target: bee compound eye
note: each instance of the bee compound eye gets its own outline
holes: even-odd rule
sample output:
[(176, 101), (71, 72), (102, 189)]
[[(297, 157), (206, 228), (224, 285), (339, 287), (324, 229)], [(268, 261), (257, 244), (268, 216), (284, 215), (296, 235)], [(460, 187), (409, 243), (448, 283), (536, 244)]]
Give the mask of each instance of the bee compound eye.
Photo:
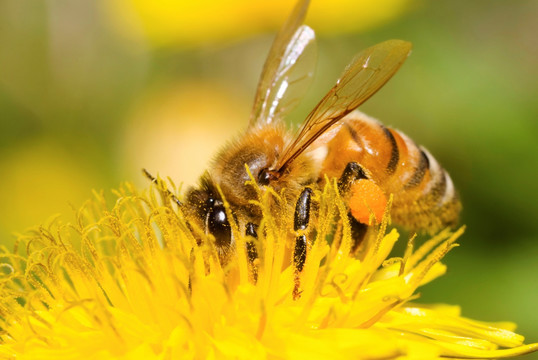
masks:
[(216, 205), (211, 208), (209, 215), (208, 222), (208, 230), (215, 238), (217, 246), (223, 247), (231, 245), (231, 228), (229, 223), (227, 217), (225, 209), (223, 205)]

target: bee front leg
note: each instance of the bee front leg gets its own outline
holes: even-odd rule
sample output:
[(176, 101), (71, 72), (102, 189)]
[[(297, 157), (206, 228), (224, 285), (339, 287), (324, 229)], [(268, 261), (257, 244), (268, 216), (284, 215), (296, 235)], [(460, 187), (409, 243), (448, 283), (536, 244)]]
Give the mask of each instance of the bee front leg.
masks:
[[(341, 195), (348, 194), (354, 182), (360, 179), (368, 179), (368, 178), (363, 168), (357, 162), (349, 162), (347, 165), (338, 181), (338, 188)], [(358, 221), (348, 211), (348, 219), (350, 223), (353, 242), (351, 252), (355, 253), (365, 237), (368, 227), (369, 226)]]
[[(257, 279), (258, 271), (258, 262), (256, 261), (258, 258), (258, 253), (256, 245), (254, 240), (250, 240), (246, 242), (246, 249), (247, 255), (251, 270), (251, 274), (253, 282), (256, 283)], [(256, 230), (256, 227), (257, 226), (250, 222), (246, 224), (245, 235), (252, 238), (256, 240), (258, 238)]]
[[(153, 183), (159, 186), (157, 178), (154, 177), (149, 171), (144, 168), (143, 167), (142, 171), (145, 176)], [(167, 195), (181, 208), (183, 204), (182, 204), (176, 196), (167, 188), (166, 189)]]
[[(251, 240), (246, 243), (246, 245), (247, 255), (250, 262), (253, 263), (258, 257), (257, 249), (255, 243)], [(256, 226), (252, 223), (248, 222), (246, 226), (245, 234), (246, 236), (250, 236), (255, 239), (257, 239), (257, 237)]]

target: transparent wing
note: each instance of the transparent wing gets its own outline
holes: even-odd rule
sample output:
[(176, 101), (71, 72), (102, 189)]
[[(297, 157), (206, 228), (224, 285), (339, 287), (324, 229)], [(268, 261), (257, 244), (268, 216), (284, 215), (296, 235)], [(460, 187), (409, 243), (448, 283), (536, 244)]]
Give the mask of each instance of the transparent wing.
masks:
[(308, 0), (300, 0), (285, 24), (276, 37), (264, 66), (258, 85), (250, 120), (249, 127), (261, 122), (270, 123), (276, 118), (282, 116), (296, 106), (306, 91), (313, 75), (316, 57), (316, 47), (314, 31), (307, 26), (301, 25), (305, 17), (309, 2)]
[(307, 117), (294, 140), (291, 144), (286, 147), (276, 169), (280, 173), (314, 141), (333, 125), (368, 99), (384, 85), (395, 73), (400, 67), (411, 51), (411, 43), (400, 40), (389, 40), (369, 48), (358, 54), (348, 66), (336, 84)]

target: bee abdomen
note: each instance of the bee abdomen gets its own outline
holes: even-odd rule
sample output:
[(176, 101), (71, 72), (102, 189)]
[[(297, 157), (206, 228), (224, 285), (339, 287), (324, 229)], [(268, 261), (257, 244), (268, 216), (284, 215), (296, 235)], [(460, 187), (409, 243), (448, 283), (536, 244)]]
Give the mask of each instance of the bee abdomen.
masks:
[(424, 151), (420, 149), (419, 154), (419, 158), (414, 171), (412, 175), (410, 180), (404, 185), (404, 189), (407, 190), (413, 189), (421, 183), (426, 173), (429, 169), (429, 161), (428, 157)]
[(451, 178), (432, 155), (424, 148), (419, 146), (407, 136), (399, 131), (384, 126), (379, 122), (359, 112), (354, 112), (346, 118), (345, 124), (329, 143), (327, 156), (324, 162), (322, 173), (332, 176), (339, 176), (349, 161), (358, 162), (367, 171), (369, 176), (388, 194), (393, 194), (393, 203), (391, 215), (394, 222), (414, 230), (434, 231), (447, 226), (454, 225), (457, 221), (461, 206)]
[(436, 231), (443, 227), (454, 225), (457, 221), (461, 206), (451, 177), (432, 155), (424, 148), (416, 145), (413, 141), (404, 134), (396, 130), (388, 129), (396, 140), (400, 137), (402, 141), (397, 141), (400, 147), (400, 161), (392, 176), (388, 177), (386, 181), (386, 190), (394, 195), (394, 200), (392, 216), (393, 220), (398, 223), (414, 230)]
[(391, 130), (380, 124), (384, 132), (388, 141), (390, 149), (390, 158), (386, 168), (386, 172), (391, 175), (393, 175), (397, 168), (399, 164), (400, 156), (400, 150), (396, 138)]

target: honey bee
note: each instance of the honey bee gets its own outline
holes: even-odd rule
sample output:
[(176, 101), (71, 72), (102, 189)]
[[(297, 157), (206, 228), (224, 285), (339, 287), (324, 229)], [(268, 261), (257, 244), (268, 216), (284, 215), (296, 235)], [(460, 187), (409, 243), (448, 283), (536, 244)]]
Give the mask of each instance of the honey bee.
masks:
[[(234, 241), (228, 214), (232, 214), (241, 232), (254, 237), (261, 219), (260, 209), (250, 201), (258, 198), (254, 188), (245, 184), (250, 179), (245, 164), (262, 190), (269, 187), (285, 196), (289, 209), (274, 209), (293, 215), (295, 232), (308, 228), (312, 191), (321, 187), (326, 178), (339, 178), (338, 187), (349, 207), (355, 244), (359, 244), (372, 222), (379, 221), (385, 210), (389, 194), (393, 195), (391, 214), (392, 221), (409, 229), (432, 231), (454, 224), (457, 220), (461, 206), (451, 178), (430, 153), (401, 132), (386, 127), (379, 122), (357, 111), (356, 108), (378, 91), (397, 71), (411, 52), (411, 43), (399, 40), (389, 40), (364, 50), (350, 63), (336, 84), (311, 112), (295, 135), (286, 129), (283, 120), (295, 103), (294, 95), (306, 89), (312, 74), (313, 63), (307, 55), (312, 51), (315, 41), (314, 30), (303, 24), (309, 0), (300, 0), (274, 41), (261, 75), (249, 124), (244, 134), (226, 145), (218, 154), (211, 167), (201, 178), (198, 187), (189, 189), (183, 202), (178, 202), (188, 218), (214, 237), (216, 246), (224, 252), (233, 249)], [(307, 240), (304, 234), (296, 237), (294, 259), (297, 269), (301, 269), (307, 247)], [(256, 258), (256, 247), (250, 242), (247, 249), (250, 259)], [(229, 203), (229, 212), (225, 208), (224, 199)]]

